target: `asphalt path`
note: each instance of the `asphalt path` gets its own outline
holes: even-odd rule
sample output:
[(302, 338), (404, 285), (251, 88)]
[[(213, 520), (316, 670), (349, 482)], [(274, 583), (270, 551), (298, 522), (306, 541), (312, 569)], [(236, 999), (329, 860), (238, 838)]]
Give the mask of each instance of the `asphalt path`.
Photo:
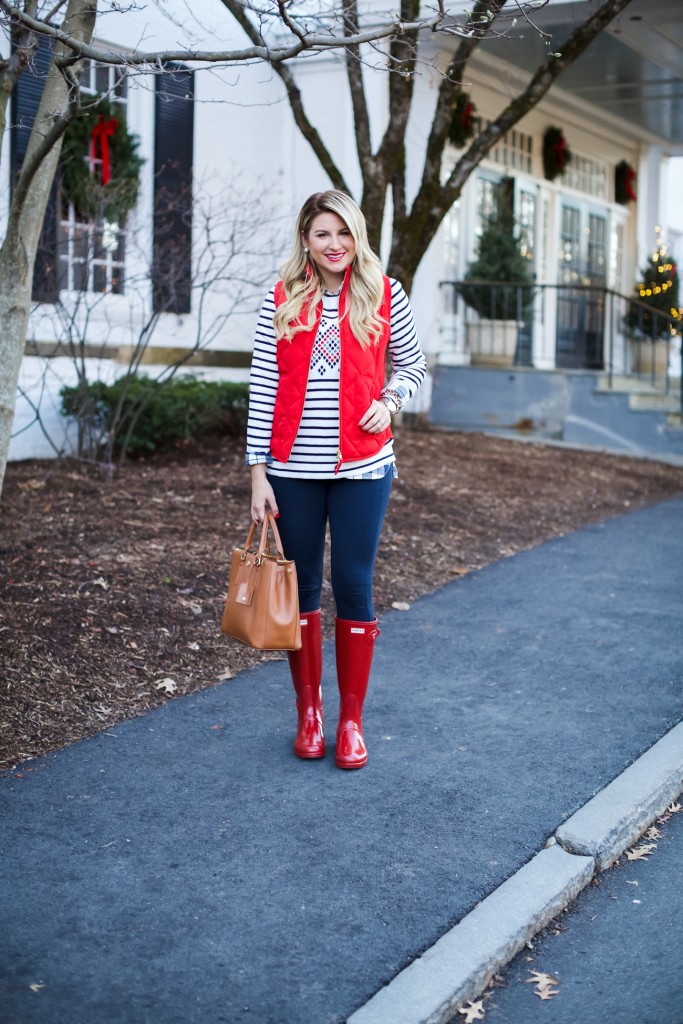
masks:
[[(576, 1024), (583, 1021), (596, 1024), (683, 1024), (683, 813), (677, 814), (659, 828), (661, 835), (647, 860), (629, 861), (623, 857), (619, 865), (599, 876), (597, 887), (590, 885), (561, 917), (546, 933), (515, 958), (501, 973), (506, 988), (495, 988), (484, 1001), (486, 1024)], [(532, 970), (557, 978), (556, 995), (543, 1001), (534, 993), (535, 986), (527, 981)]]
[[(340, 772), (330, 755), (322, 762), (300, 762), (292, 753), (294, 702), (285, 661), (271, 662), (218, 686), (168, 703), (165, 707), (45, 758), (0, 781), (3, 922), (0, 927), (0, 1022), (6, 1024), (323, 1024), (342, 1021), (535, 854), (559, 825), (683, 717), (680, 635), (683, 499), (676, 499), (547, 543), (462, 578), (402, 611), (383, 616), (365, 718), (371, 762), (360, 772)], [(332, 650), (325, 649), (325, 694), (329, 734), (337, 722)]]

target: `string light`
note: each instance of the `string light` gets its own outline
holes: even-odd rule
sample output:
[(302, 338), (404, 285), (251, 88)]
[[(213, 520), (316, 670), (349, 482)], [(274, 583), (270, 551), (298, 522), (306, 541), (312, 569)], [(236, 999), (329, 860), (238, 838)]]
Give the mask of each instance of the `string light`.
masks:
[[(642, 307), (631, 307), (628, 316), (630, 326), (636, 330), (654, 338), (669, 334), (673, 336), (680, 334), (683, 320), (683, 309), (675, 305), (678, 299), (678, 273), (676, 265), (669, 252), (669, 244), (664, 240), (661, 226), (655, 226), (656, 244), (651, 253), (648, 266), (642, 271), (643, 279), (635, 286), (635, 293), (652, 311)], [(661, 317), (658, 321), (658, 310)]]

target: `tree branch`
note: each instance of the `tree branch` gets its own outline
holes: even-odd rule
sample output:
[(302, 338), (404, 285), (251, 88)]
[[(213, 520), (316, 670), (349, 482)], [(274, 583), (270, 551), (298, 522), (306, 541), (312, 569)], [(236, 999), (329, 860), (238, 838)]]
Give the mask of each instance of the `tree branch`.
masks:
[[(298, 128), (311, 147), (329, 178), (334, 188), (349, 192), (350, 191), (342, 173), (323, 141), (319, 133), (306, 114), (300, 91), (289, 68), (283, 63), (274, 64), (274, 69), (281, 79), (286, 89), (292, 113)], [(258, 46), (263, 42), (262, 36), (246, 15), (242, 4), (237, 0), (220, 0), (223, 4), (236, 19), (250, 40)]]
[(76, 119), (80, 111), (80, 92), (78, 79), (71, 69), (61, 72), (67, 80), (68, 100), (66, 112), (57, 114), (54, 118), (53, 123), (37, 145), (25, 158), (13, 193), (6, 235), (10, 235), (20, 220), (33, 181), (43, 162), (54, 146), (60, 140), (69, 124)]
[[(405, 136), (413, 95), (418, 39), (418, 31), (408, 31), (392, 38), (390, 50), (389, 107), (389, 121), (378, 151), (378, 158), (386, 178), (391, 180), (395, 167), (400, 166), (405, 167)], [(419, 0), (401, 0), (401, 15), (403, 22), (409, 22), (419, 9)]]
[(551, 57), (540, 66), (524, 89), (472, 143), (453, 169), (444, 186), (440, 182), (440, 159), (437, 165), (433, 156), (425, 170), (421, 185), (400, 237), (394, 236), (392, 259), (397, 258), (406, 237), (421, 238), (421, 244), (413, 248), (411, 260), (413, 274), (428, 245), (444, 216), (459, 196), (470, 174), (493, 147), (522, 117), (538, 104), (564, 70), (576, 60), (603, 29), (629, 4), (632, 0), (605, 0), (601, 7), (563, 43), (561, 57)]
[[(125, 52), (101, 48), (82, 41), (61, 29), (31, 15), (8, 0), (0, 0), (0, 11), (4, 11), (11, 23), (23, 25), (33, 31), (59, 41), (78, 58), (87, 58), (107, 65), (136, 66), (146, 65), (160, 69), (166, 62), (231, 63), (260, 59), (275, 65), (294, 58), (304, 51), (318, 51), (335, 49), (374, 41), (392, 36), (399, 30), (437, 29), (443, 23), (445, 15), (442, 11), (398, 28), (396, 19), (382, 21), (369, 28), (349, 36), (344, 35), (311, 33), (299, 27), (294, 31), (295, 41), (285, 45), (270, 46), (261, 35), (259, 44), (243, 49), (213, 51), (186, 49), (159, 51), (137, 51)], [(247, 5), (242, 2), (237, 5), (246, 18)], [(452, 30), (459, 34), (465, 31), (456, 27)]]
[[(347, 75), (351, 97), (354, 120), (356, 145), (363, 178), (371, 172), (372, 154), (369, 113), (365, 95), (359, 47), (355, 45), (347, 45), (345, 54)], [(357, 35), (359, 30), (357, 0), (342, 0), (344, 30), (349, 35)]]
[(436, 105), (426, 149), (422, 180), (430, 183), (440, 177), (442, 158), (444, 148), (459, 96), (461, 92), (465, 69), (470, 57), (481, 41), (490, 31), (491, 25), (501, 13), (508, 0), (477, 0), (471, 14), (472, 34), (470, 38), (461, 40), (450, 61), (439, 89)]

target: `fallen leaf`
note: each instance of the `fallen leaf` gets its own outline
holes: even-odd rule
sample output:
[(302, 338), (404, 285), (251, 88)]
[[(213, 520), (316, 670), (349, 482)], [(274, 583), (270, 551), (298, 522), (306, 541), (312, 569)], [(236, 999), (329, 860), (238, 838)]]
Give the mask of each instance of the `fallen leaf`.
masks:
[(29, 987), (31, 991), (36, 992), (40, 991), (44, 986), (45, 988), (45, 983), (33, 983), (29, 985)]
[(406, 602), (398, 601), (392, 603), (392, 608), (401, 611), (406, 611), (410, 609), (410, 604)]
[(657, 844), (653, 843), (648, 844), (643, 844), (626, 851), (626, 856), (628, 860), (632, 861), (645, 859), (652, 854), (653, 850), (656, 849)]
[(661, 838), (662, 832), (654, 826), (649, 827), (644, 835), (649, 839), (654, 840)]
[(109, 585), (106, 580), (102, 577), (97, 577), (93, 582), (94, 585), (102, 587), (105, 591), (109, 589)]
[(177, 689), (178, 685), (173, 679), (168, 677), (154, 683), (155, 688), (158, 690), (164, 690), (165, 693), (170, 694), (174, 693)]
[(200, 647), (199, 643), (195, 642), (188, 642), (188, 648), (195, 651), (199, 651)]
[(548, 1000), (560, 993), (559, 992), (559, 989), (545, 988), (543, 989), (534, 989), (534, 994), (538, 996), (542, 1000)]
[(218, 676), (218, 681), (223, 681), (234, 678), (234, 673), (228, 668), (226, 668), (223, 673)]
[(667, 809), (667, 813), (673, 814), (678, 813), (683, 809), (683, 805), (678, 802), (673, 802)]
[(540, 989), (549, 987), (559, 985), (559, 980), (549, 974), (535, 971), (530, 971), (531, 977), (525, 979), (525, 983), (529, 983), (537, 985)]
[(458, 1009), (458, 1013), (464, 1015), (465, 1019), (464, 1024), (471, 1024), (475, 1021), (484, 1019), (483, 1001), (480, 1000), (476, 1002), (468, 1001), (468, 1004)]

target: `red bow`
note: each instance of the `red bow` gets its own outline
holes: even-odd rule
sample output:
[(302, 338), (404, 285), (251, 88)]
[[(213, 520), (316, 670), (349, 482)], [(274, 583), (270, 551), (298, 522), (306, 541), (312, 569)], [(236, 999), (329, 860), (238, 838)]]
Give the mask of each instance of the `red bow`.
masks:
[(563, 136), (555, 143), (554, 147), (555, 157), (558, 168), (562, 171), (564, 169), (566, 161), (566, 155), (565, 151), (566, 147), (566, 141)]
[(100, 114), (98, 121), (92, 129), (90, 144), (90, 156), (91, 168), (98, 155), (101, 162), (101, 181), (104, 186), (111, 180), (111, 169), (109, 143), (109, 139), (116, 131), (118, 127), (118, 119), (113, 117), (105, 121), (104, 115)]
[(636, 179), (636, 171), (630, 166), (626, 172), (624, 185), (626, 193), (629, 199), (635, 202), (637, 198), (634, 186)]

